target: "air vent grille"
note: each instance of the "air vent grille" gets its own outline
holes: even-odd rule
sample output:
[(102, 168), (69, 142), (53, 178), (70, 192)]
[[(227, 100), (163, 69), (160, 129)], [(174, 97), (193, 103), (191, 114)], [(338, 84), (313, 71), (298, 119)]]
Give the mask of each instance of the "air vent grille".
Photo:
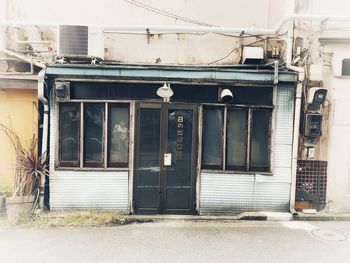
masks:
[(63, 56), (87, 56), (88, 54), (89, 29), (87, 26), (79, 26), (63, 25), (59, 27), (59, 54)]

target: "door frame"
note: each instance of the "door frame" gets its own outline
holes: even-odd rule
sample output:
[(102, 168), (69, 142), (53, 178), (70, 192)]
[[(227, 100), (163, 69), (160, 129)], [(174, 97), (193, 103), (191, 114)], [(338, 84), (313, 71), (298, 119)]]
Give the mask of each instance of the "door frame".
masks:
[[(133, 185), (132, 206), (132, 210), (137, 214), (196, 214), (196, 189), (197, 189), (196, 185), (198, 174), (198, 117), (199, 105), (195, 104), (160, 102), (147, 102), (143, 101), (141, 102), (137, 102), (135, 106), (134, 144), (133, 165)], [(190, 205), (190, 209), (166, 209), (165, 205), (166, 183), (165, 184), (166, 176), (166, 171), (164, 168), (164, 155), (167, 151), (168, 133), (168, 111), (173, 109), (188, 109), (193, 110), (192, 119), (192, 132), (191, 161), (191, 182)], [(158, 209), (145, 209), (139, 210), (137, 207), (138, 196), (137, 192), (138, 180), (139, 155), (140, 145), (139, 138), (140, 134), (140, 108), (160, 109), (160, 148), (159, 155), (160, 165), (159, 181), (160, 189)]]

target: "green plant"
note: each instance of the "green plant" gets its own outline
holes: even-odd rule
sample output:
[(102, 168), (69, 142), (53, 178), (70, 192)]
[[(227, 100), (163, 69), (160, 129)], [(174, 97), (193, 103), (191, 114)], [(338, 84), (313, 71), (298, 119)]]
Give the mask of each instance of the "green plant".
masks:
[[(46, 157), (46, 153), (44, 156), (40, 156), (37, 151), (37, 140), (34, 134), (30, 142), (28, 148), (23, 147), (20, 140), (18, 135), (13, 131), (9, 128), (2, 124), (0, 124), (0, 129), (9, 139), (15, 150), (16, 163), (14, 175), (14, 183), (13, 196), (22, 196), (35, 195), (38, 197), (39, 193), (40, 187), (40, 181), (41, 177), (49, 175), (49, 171), (47, 166)], [(38, 198), (36, 197), (36, 203)]]

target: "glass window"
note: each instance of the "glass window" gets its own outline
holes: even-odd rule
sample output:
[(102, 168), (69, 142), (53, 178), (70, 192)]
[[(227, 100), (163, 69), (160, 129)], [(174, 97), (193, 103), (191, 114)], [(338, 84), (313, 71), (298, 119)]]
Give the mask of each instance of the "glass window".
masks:
[(342, 64), (342, 76), (350, 76), (350, 59), (343, 59)]
[(108, 147), (109, 145), (108, 154), (108, 158), (109, 166), (127, 166), (128, 158), (129, 133), (129, 110), (128, 106), (115, 105), (111, 105), (109, 109), (109, 140)]
[(208, 166), (220, 168), (222, 167), (222, 148), (223, 126), (223, 108), (216, 108), (211, 109), (204, 109), (203, 142), (203, 149), (202, 153), (203, 161), (203, 166)]
[[(118, 104), (110, 103), (108, 110), (109, 112), (107, 121), (105, 110), (108, 103), (87, 103), (61, 103), (59, 110), (59, 166), (64, 167), (128, 167), (129, 137), (129, 104)], [(105, 147), (106, 141), (105, 135), (108, 138), (107, 147)], [(81, 105), (83, 105), (83, 115), (81, 112)], [(81, 158), (83, 158), (83, 164), (79, 163)], [(80, 141), (83, 141), (83, 147), (80, 146)], [(104, 161), (106, 154), (108, 163)], [(84, 130), (80, 131), (81, 123)]]
[(227, 117), (227, 139), (226, 143), (227, 155), (226, 157), (228, 169), (232, 169), (245, 170), (246, 168), (246, 163), (247, 159), (246, 155), (247, 151), (247, 135), (248, 109), (243, 109), (241, 110), (228, 110)]
[(79, 166), (79, 162), (80, 158), (79, 156), (80, 136), (79, 137), (80, 131), (80, 104), (74, 103), (76, 104), (64, 104), (64, 103), (60, 105), (60, 121), (59, 125), (60, 129), (60, 136), (59, 140), (60, 152), (60, 166)]
[(104, 153), (103, 155), (104, 147), (104, 104), (85, 104), (84, 109), (84, 162), (84, 166), (102, 167), (104, 160)]
[(272, 87), (234, 87), (233, 90), (233, 104), (255, 105), (272, 105), (273, 103), (273, 91)]
[[(216, 169), (242, 171), (257, 171), (268, 172), (270, 169), (270, 138), (271, 108), (255, 108), (250, 106), (238, 107), (210, 107), (208, 106), (204, 108), (203, 121), (203, 141), (202, 168), (207, 169)], [(223, 127), (226, 122), (226, 132), (223, 134)], [(226, 159), (223, 163), (223, 153)], [(223, 114), (226, 109), (227, 114)], [(224, 146), (222, 141), (226, 141)]]
[(251, 166), (252, 170), (263, 171), (268, 170), (269, 164), (269, 152), (270, 134), (269, 136), (270, 130), (270, 120), (271, 110), (254, 110), (252, 116), (253, 124), (252, 122), (251, 143)]

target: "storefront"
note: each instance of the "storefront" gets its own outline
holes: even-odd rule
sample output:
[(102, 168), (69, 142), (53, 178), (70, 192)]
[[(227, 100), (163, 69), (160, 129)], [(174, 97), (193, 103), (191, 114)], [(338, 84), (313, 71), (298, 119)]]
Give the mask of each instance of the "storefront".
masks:
[[(50, 204), (51, 210), (72, 209), (94, 209), (113, 210), (130, 213), (230, 214), (245, 211), (288, 211), (290, 198), (294, 107), (296, 74), (288, 71), (276, 72), (268, 67), (204, 67), (109, 65), (102, 66), (58, 64), (47, 67), (45, 80), (50, 103)], [(169, 84), (173, 94), (169, 100), (158, 96), (157, 91), (165, 83)], [(221, 101), (220, 94), (225, 89), (233, 93), (233, 99), (228, 102)]]

